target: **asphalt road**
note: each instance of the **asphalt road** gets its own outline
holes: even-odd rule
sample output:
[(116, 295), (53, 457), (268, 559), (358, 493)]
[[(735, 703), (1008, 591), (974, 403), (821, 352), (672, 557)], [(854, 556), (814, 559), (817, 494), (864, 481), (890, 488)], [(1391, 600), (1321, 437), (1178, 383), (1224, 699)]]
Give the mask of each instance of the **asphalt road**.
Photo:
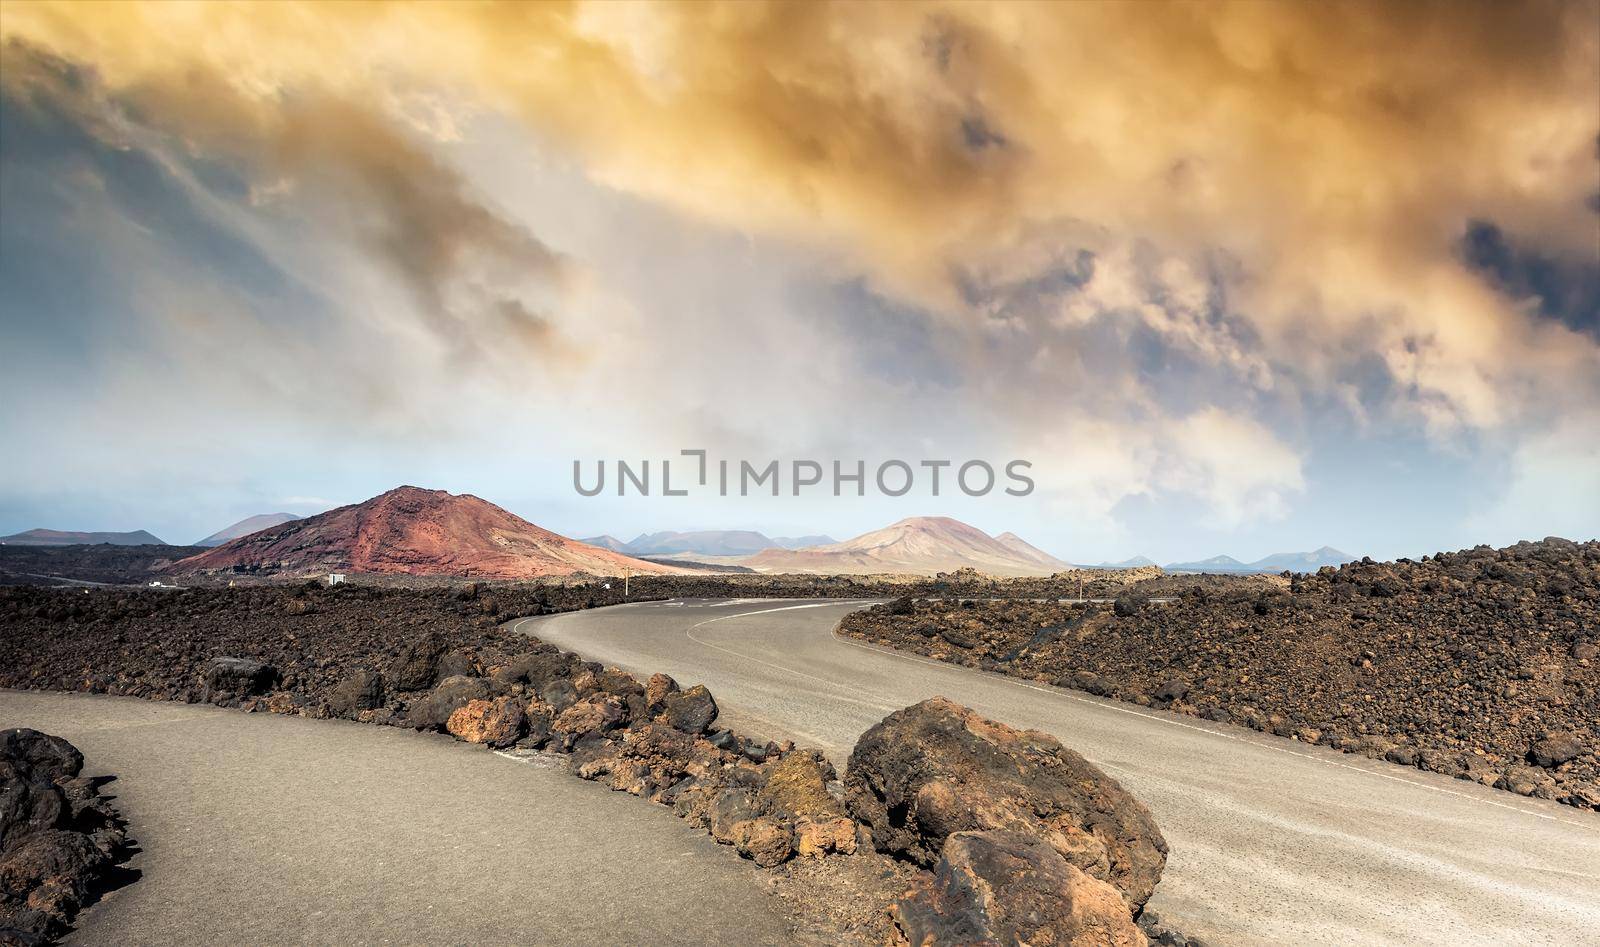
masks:
[(85, 753), (88, 772), (119, 777), (107, 786), (141, 850), (128, 864), (143, 876), (85, 911), (68, 943), (85, 945), (487, 944), (785, 944), (787, 928), (750, 864), (677, 819), (668, 810), (572, 777), (562, 764), (515, 760), (442, 737), (389, 728), (110, 697), (0, 691), (0, 728), (27, 726), (66, 737)]
[(930, 661), (836, 638), (832, 629), (856, 603), (733, 600), (636, 604), (518, 621), (515, 629), (640, 674), (665, 670), (682, 684), (707, 683), (722, 706), (724, 722), (759, 735), (790, 738), (827, 750), (841, 770), (858, 734), (891, 711), (937, 694), (958, 700), (999, 721), (1050, 732), (1116, 777), (1149, 806), (1173, 849), (1151, 907), (1177, 928), (1217, 944), (1464, 945), (1600, 944), (1600, 819), (1589, 813), (1274, 737)]

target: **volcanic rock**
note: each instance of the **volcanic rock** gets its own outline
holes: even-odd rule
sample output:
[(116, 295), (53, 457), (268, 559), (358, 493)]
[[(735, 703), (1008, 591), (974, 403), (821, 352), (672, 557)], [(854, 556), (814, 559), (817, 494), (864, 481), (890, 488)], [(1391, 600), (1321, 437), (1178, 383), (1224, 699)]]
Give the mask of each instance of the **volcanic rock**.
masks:
[(716, 702), (705, 685), (696, 685), (686, 691), (670, 693), (663, 698), (664, 713), (667, 720), (676, 728), (692, 734), (703, 734), (716, 719), (718, 712)]
[[(1191, 714), (1483, 783), (1529, 788), (1537, 785), (1513, 769), (1535, 765), (1555, 782), (1537, 789), (1563, 803), (1587, 808), (1600, 792), (1600, 748), (1589, 735), (1600, 716), (1600, 666), (1594, 640), (1600, 625), (1600, 542), (1575, 543), (1553, 538), (1496, 549), (1483, 547), (1387, 563), (1360, 561), (1289, 576), (1151, 576), (1119, 589), (1102, 585), (1082, 597), (1138, 599), (1144, 606), (1122, 617), (1103, 604), (1024, 600), (1020, 592), (1030, 580), (1014, 580), (963, 602), (953, 596), (908, 598), (909, 610), (883, 604), (845, 616), (840, 633), (944, 660)], [(946, 648), (946, 628), (972, 641), (971, 648)], [(1165, 688), (1174, 681), (1189, 685), (1181, 699)]]
[(732, 827), (733, 844), (740, 854), (751, 859), (759, 866), (769, 868), (779, 865), (790, 857), (794, 846), (794, 830), (790, 825), (770, 818), (763, 817), (739, 821)]
[(1118, 889), (1079, 870), (1044, 840), (1021, 832), (955, 832), (947, 841), (932, 877), (891, 908), (896, 944), (935, 947), (978, 944), (1055, 945), (1062, 947), (1143, 947), (1148, 943)]
[(400, 691), (415, 691), (429, 689), (439, 678), (439, 662), (447, 648), (446, 642), (438, 634), (429, 634), (418, 638), (407, 644), (390, 666), (386, 676), (390, 685)]
[(645, 691), (647, 711), (652, 715), (664, 712), (666, 699), (669, 695), (680, 692), (680, 687), (672, 677), (663, 673), (658, 673), (651, 676), (648, 681)]
[(24, 944), (46, 943), (59, 934), (126, 848), (126, 837), (115, 811), (98, 792), (97, 781), (79, 776), (83, 763), (82, 755), (66, 740), (29, 729), (13, 729), (0, 732), (0, 942)]
[(1582, 741), (1575, 733), (1559, 733), (1550, 735), (1534, 744), (1529, 753), (1529, 760), (1542, 767), (1553, 768), (1574, 759), (1584, 752)]
[(1048, 841), (1070, 864), (1118, 888), (1137, 911), (1150, 896), (1164, 866), (1167, 846), (1148, 810), (1113, 779), (1047, 734), (1019, 730), (986, 719), (946, 698), (934, 698), (893, 713), (862, 735), (850, 757), (845, 783), (848, 812), (870, 828), (877, 848), (933, 867), (948, 836), (956, 832), (1001, 829), (1023, 831)]
[(205, 670), (205, 681), (212, 691), (227, 691), (237, 696), (263, 694), (270, 691), (279, 678), (278, 670), (269, 665), (254, 659), (224, 656), (213, 659)]
[(587, 736), (602, 734), (620, 726), (625, 718), (624, 704), (615, 697), (608, 694), (594, 694), (579, 701), (560, 713), (553, 725), (553, 732), (576, 740)]
[(378, 709), (384, 705), (384, 683), (382, 675), (365, 669), (359, 669), (346, 678), (329, 693), (328, 701), (329, 711), (338, 716), (353, 717), (362, 711)]
[(482, 700), (491, 696), (491, 683), (484, 678), (455, 676), (443, 680), (429, 695), (411, 706), (407, 719), (409, 726), (421, 730), (439, 730), (444, 728), (454, 712), (475, 700)]
[(467, 743), (484, 744), (494, 748), (511, 747), (523, 734), (528, 722), (523, 698), (504, 696), (491, 700), (479, 699), (470, 701), (452, 712), (446, 723), (446, 731)]

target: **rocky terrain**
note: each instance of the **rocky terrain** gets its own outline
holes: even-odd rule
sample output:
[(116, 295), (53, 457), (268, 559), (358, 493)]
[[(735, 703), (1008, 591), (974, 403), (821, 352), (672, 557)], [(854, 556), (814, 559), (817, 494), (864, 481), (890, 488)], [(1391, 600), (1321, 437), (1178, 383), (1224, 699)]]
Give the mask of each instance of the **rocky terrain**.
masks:
[(82, 776), (83, 756), (66, 740), (28, 729), (0, 730), (0, 945), (31, 945), (49, 943), (66, 930), (77, 911), (103, 889), (128, 851), (128, 838), (115, 809), (99, 792), (100, 781)]
[(486, 586), (408, 588), (308, 585), (161, 590), (0, 589), (0, 686), (79, 690), (434, 731), (514, 755), (556, 754), (578, 776), (665, 806), (769, 872), (774, 890), (793, 912), (797, 935), (807, 942), (871, 944), (1058, 943), (1184, 943), (1181, 936), (1136, 922), (1164, 863), (1165, 846), (1147, 811), (1105, 775), (1044, 734), (1017, 732), (940, 699), (897, 712), (861, 739), (843, 782), (822, 753), (788, 744), (763, 743), (719, 727), (717, 702), (704, 686), (684, 686), (662, 674), (644, 681), (500, 627), (507, 617), (610, 603), (601, 586)]
[(227, 542), (174, 565), (174, 573), (258, 573), (298, 575), (326, 572), (519, 579), (578, 573), (605, 575), (672, 573), (680, 570), (580, 543), (541, 528), (475, 496), (402, 486), (361, 503), (274, 525)]
[(167, 571), (176, 562), (201, 551), (200, 547), (156, 545), (98, 545), (22, 546), (0, 545), (0, 585), (55, 584), (81, 583), (143, 585), (150, 581), (168, 579)]
[(492, 588), (473, 583), (421, 589), (303, 584), (232, 588), (138, 589), (64, 589), (17, 587), (0, 589), (0, 686), (105, 693), (170, 700), (201, 700), (205, 688), (199, 672), (215, 657), (246, 656), (276, 668), (279, 688), (302, 706), (319, 707), (350, 671), (395, 657), (408, 640), (427, 633), (448, 650), (486, 646), (504, 638), (496, 626), (505, 619), (621, 601), (621, 596), (596, 586)]
[(1113, 605), (1078, 605), (1024, 601), (916, 601), (909, 597), (848, 616), (841, 629), (847, 635), (944, 660), (1252, 728), (1590, 809), (1600, 807), (1600, 544), (1550, 539), (1496, 550), (1485, 547), (1392, 563), (1358, 562), (1293, 577), (1156, 577), (1130, 584)]

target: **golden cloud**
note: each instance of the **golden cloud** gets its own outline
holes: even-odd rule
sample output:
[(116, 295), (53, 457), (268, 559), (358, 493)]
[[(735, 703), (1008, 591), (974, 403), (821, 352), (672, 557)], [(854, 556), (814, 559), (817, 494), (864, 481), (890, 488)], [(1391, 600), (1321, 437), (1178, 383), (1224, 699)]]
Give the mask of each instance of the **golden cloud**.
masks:
[(393, 118), (419, 89), (514, 114), (578, 154), (595, 178), (726, 226), (782, 234), (865, 258), (878, 285), (970, 326), (975, 306), (961, 293), (961, 275), (1025, 258), (1043, 232), (1102, 253), (1139, 242), (1176, 261), (1228, 260), (1231, 305), (1251, 321), (1267, 354), (1330, 384), (1336, 355), (1354, 346), (1374, 351), (1438, 429), (1499, 424), (1552, 395), (1551, 379), (1595, 379), (1600, 357), (1591, 340), (1528, 317), (1525, 303), (1500, 296), (1460, 263), (1456, 246), (1470, 220), (1490, 219), (1526, 246), (1586, 264), (1600, 263), (1600, 229), (1589, 203), (1600, 190), (1600, 2), (1537, 3), (893, 4), (818, 3), (322, 4), (8, 3), (3, 34), (95, 68), (108, 87), (178, 117), (191, 134), (245, 120), (280, 131), (290, 152), (318, 160), (316, 134), (377, 135), (375, 123), (299, 126), (270, 117), (306, 99), (337, 101)]

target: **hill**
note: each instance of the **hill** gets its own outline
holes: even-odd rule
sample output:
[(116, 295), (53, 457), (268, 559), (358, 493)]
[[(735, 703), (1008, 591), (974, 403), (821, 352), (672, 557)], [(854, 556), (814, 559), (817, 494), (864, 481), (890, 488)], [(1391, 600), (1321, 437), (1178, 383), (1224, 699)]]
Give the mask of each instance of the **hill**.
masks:
[(203, 547), (215, 547), (233, 539), (301, 518), (293, 514), (280, 512), (254, 515), (241, 520), (193, 544)]
[(1131, 569), (1158, 565), (1155, 561), (1143, 555), (1137, 555), (1131, 558), (1116, 563), (1104, 562), (1090, 568), (1109, 569)]
[(746, 530), (707, 530), (703, 531), (678, 532), (668, 531), (640, 535), (623, 548), (629, 555), (665, 555), (677, 553), (691, 553), (709, 556), (736, 556), (753, 554), (777, 545), (775, 541), (758, 532)]
[(1312, 552), (1276, 553), (1247, 564), (1224, 554), (1199, 561), (1169, 564), (1163, 568), (1170, 572), (1192, 572), (1232, 574), (1293, 572), (1304, 573), (1314, 572), (1324, 566), (1336, 567), (1352, 561), (1356, 558), (1326, 545)]
[(742, 564), (766, 573), (866, 574), (891, 573), (930, 575), (965, 568), (996, 576), (1046, 575), (1073, 568), (1012, 536), (1009, 542), (991, 536), (971, 526), (948, 517), (912, 517), (843, 542), (795, 550), (769, 549), (743, 560)]
[(679, 569), (626, 556), (554, 534), (476, 496), (402, 486), (361, 503), (261, 530), (175, 564), (173, 572), (233, 571), (290, 574), (335, 572), (518, 579), (570, 574), (677, 573)]
[(33, 529), (0, 538), (0, 544), (19, 546), (56, 546), (106, 544), (124, 546), (165, 545), (162, 540), (143, 530), (128, 532), (91, 532), (61, 531), (46, 529)]
[(785, 549), (797, 549), (825, 545), (831, 545), (837, 543), (835, 539), (826, 535), (819, 534), (795, 537), (772, 537), (771, 542), (775, 547)]

